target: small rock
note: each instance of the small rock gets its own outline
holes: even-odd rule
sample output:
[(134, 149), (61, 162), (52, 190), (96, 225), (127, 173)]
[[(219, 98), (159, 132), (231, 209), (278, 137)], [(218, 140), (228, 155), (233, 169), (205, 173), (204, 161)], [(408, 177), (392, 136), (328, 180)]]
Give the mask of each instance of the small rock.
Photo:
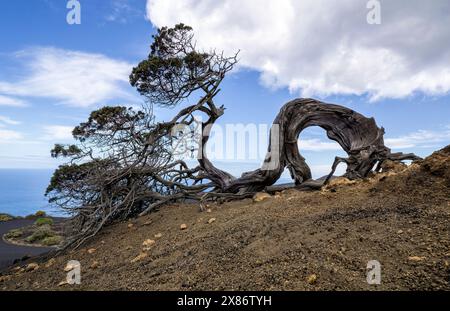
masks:
[(49, 268), (55, 264), (56, 260), (53, 258), (52, 258), (45, 264), (45, 268)]
[(155, 240), (149, 239), (145, 240), (142, 244), (142, 246), (147, 247), (149, 247), (155, 244), (156, 243)]
[(189, 227), (185, 224), (181, 224), (180, 227), (181, 230), (185, 230)]
[(415, 256), (412, 256), (408, 257), (408, 260), (417, 262), (419, 261), (423, 261), (426, 257)]
[(0, 276), (0, 283), (3, 282), (5, 282), (11, 280), (11, 276), (10, 275), (6, 275), (4, 276)]
[(58, 286), (63, 286), (68, 284), (69, 283), (65, 280), (61, 281), (59, 284), (58, 282)]
[(153, 236), (158, 239), (162, 237), (162, 233), (158, 233)]
[(25, 272), (25, 268), (19, 267), (18, 271), (17, 269), (16, 271), (16, 275), (18, 275), (24, 272)]
[(71, 271), (76, 268), (77, 268), (77, 265), (73, 264), (67, 263), (66, 267), (64, 269), (65, 272), (67, 272)]
[(101, 244), (105, 245), (103, 244), (107, 243), (103, 240), (101, 242)]
[(208, 224), (211, 224), (216, 221), (216, 218), (211, 218), (208, 220)]
[(316, 274), (310, 274), (312, 275), (308, 276), (307, 280), (308, 284), (312, 284), (311, 285), (316, 283), (317, 279), (317, 278)]
[(256, 202), (260, 202), (266, 199), (271, 198), (271, 195), (267, 193), (263, 192), (260, 192), (256, 193), (253, 197), (253, 201)]
[(133, 228), (134, 226), (134, 224), (130, 223), (129, 223), (127, 227), (129, 228)]
[(97, 269), (100, 265), (98, 261), (93, 261), (91, 265), (90, 266), (91, 269)]
[(209, 207), (206, 211), (207, 213), (211, 213), (212, 211)]
[(141, 252), (140, 254), (133, 259), (132, 258), (131, 263), (134, 263), (140, 261), (148, 256), (149, 255), (145, 252)]
[(397, 234), (402, 234), (403, 233), (403, 229), (402, 231), (401, 229), (397, 231)]
[(127, 245), (126, 250), (131, 250), (133, 247), (132, 246), (128, 246)]
[(277, 194), (276, 193), (273, 197), (273, 198), (278, 199), (282, 198), (282, 196)]
[(153, 221), (147, 221), (142, 224), (145, 226), (150, 225), (152, 222)]
[(94, 248), (90, 248), (90, 250), (89, 248), (87, 252), (90, 254), (92, 254), (96, 252), (96, 249)]
[(29, 272), (37, 270), (39, 267), (40, 266), (36, 263), (32, 263), (28, 264), (25, 268), (25, 272)]

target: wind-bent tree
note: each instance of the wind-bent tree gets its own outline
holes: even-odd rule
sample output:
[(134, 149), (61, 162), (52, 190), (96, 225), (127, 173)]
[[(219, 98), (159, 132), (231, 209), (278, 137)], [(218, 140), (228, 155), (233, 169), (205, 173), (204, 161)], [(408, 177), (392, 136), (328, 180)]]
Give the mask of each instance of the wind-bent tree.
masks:
[[(225, 76), (237, 62), (237, 54), (230, 57), (214, 51), (204, 52), (197, 49), (194, 41), (192, 29), (180, 23), (173, 28), (162, 27), (155, 35), (149, 56), (134, 68), (130, 76), (130, 82), (146, 100), (147, 104), (139, 111), (124, 107), (106, 107), (92, 112), (87, 122), (82, 123), (73, 130), (73, 136), (78, 144), (69, 146), (56, 144), (51, 156), (69, 158), (68, 163), (59, 167), (54, 173), (47, 191), (50, 201), (72, 215), (66, 246), (77, 246), (94, 235), (104, 226), (114, 221), (147, 213), (166, 203), (188, 199), (201, 201), (208, 200), (249, 197), (258, 191), (280, 189), (270, 187), (278, 180), (285, 168), (289, 169), (297, 188), (317, 188), (324, 184), (312, 181), (310, 169), (299, 152), (297, 141), (301, 131), (310, 126), (319, 126), (325, 129), (329, 138), (338, 142), (348, 154), (348, 158), (336, 158), (330, 177), (340, 162), (347, 163), (346, 177), (352, 179), (365, 177), (374, 167), (378, 170), (382, 162), (388, 159), (398, 161), (419, 158), (412, 154), (391, 153), (383, 141), (384, 129), (378, 127), (373, 118), (367, 118), (345, 107), (323, 103), (312, 99), (296, 99), (284, 105), (275, 119), (266, 158), (261, 168), (244, 174), (237, 178), (213, 165), (205, 152), (211, 127), (224, 112), (224, 106), (216, 106), (214, 99), (220, 91), (219, 87)], [(195, 132), (195, 126), (200, 126), (201, 134), (198, 143), (198, 166), (190, 169), (184, 160), (175, 156), (174, 148), (180, 140), (179, 129)], [(152, 105), (172, 107), (195, 97), (199, 98), (196, 103), (181, 110), (169, 122), (155, 122), (152, 112)], [(198, 124), (193, 113), (204, 113), (207, 117), (206, 121)]]

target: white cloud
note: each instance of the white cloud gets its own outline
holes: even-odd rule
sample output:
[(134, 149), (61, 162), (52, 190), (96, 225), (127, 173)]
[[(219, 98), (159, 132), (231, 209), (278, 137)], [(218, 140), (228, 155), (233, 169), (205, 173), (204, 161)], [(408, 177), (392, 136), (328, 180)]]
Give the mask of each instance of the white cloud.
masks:
[(4, 106), (19, 107), (24, 107), (28, 106), (26, 102), (20, 99), (17, 99), (17, 98), (0, 95), (0, 106)]
[[(438, 148), (450, 144), (450, 125), (440, 131), (432, 130), (420, 130), (397, 137), (384, 138), (386, 146), (393, 149), (427, 148)], [(338, 143), (331, 140), (324, 141), (316, 138), (309, 139), (299, 138), (298, 143), (300, 152), (307, 151), (315, 151), (319, 152), (324, 151), (337, 151), (342, 150)]]
[(0, 124), (3, 123), (9, 125), (17, 125), (21, 123), (21, 122), (14, 120), (8, 117), (2, 116), (0, 114)]
[(51, 125), (43, 127), (45, 134), (43, 138), (45, 140), (50, 140), (54, 141), (57, 140), (64, 141), (71, 140), (72, 138), (72, 132), (74, 127), (69, 126), (55, 125)]
[(332, 140), (324, 141), (322, 141), (318, 139), (298, 139), (298, 144), (300, 152), (305, 151), (331, 151), (342, 150), (341, 146), (336, 142)]
[(3, 95), (4, 101), (9, 102), (5, 95), (32, 97), (40, 97), (54, 99), (61, 103), (76, 106), (85, 107), (97, 104), (102, 104), (113, 99), (136, 100), (128, 83), (128, 77), (133, 66), (126, 62), (113, 59), (101, 54), (96, 54), (46, 47), (40, 47), (27, 50), (16, 53), (18, 60), (22, 62), (25, 69), (25, 75), (15, 77), (15, 81), (0, 81), (0, 96)]
[(241, 49), (240, 64), (260, 71), (262, 82), (271, 87), (287, 86), (292, 92), (300, 92), (302, 96), (324, 96), (334, 94), (368, 94), (372, 100), (388, 97), (399, 98), (418, 92), (435, 95), (446, 94), (450, 89), (450, 10), (450, 2), (446, 0), (425, 1), (421, 0), (399, 0), (381, 1), (382, 25), (370, 25), (366, 22), (367, 0), (351, 0), (330, 2), (326, 0), (222, 0), (147, 0), (147, 16), (155, 26), (171, 26), (180, 22), (193, 26), (200, 47), (222, 49), (229, 53)]
[(7, 130), (0, 129), (0, 143), (8, 142), (10, 141), (19, 140), (23, 138), (23, 135), (17, 131)]
[(386, 146), (395, 149), (414, 148), (434, 148), (440, 146), (444, 146), (450, 144), (450, 129), (445, 129), (447, 130), (439, 131), (419, 130), (419, 131), (395, 138), (386, 138), (385, 141)]
[[(450, 144), (450, 126), (440, 131), (424, 130), (420, 130), (397, 137), (385, 138), (385, 145), (390, 148), (395, 149), (424, 148), (435, 148), (444, 146)], [(337, 151), (342, 150), (339, 144), (331, 140), (324, 141), (316, 138), (309, 139), (299, 138), (298, 143), (300, 152), (307, 151), (314, 151), (318, 152), (327, 151)]]

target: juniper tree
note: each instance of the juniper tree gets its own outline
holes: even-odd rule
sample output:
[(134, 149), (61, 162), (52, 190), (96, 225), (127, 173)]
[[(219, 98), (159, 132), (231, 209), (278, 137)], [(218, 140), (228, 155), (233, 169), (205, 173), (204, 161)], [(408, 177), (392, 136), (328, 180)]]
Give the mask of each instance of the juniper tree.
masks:
[[(310, 126), (319, 126), (326, 130), (327, 136), (338, 143), (348, 153), (348, 158), (335, 158), (330, 177), (339, 163), (345, 162), (347, 166), (345, 176), (352, 179), (365, 177), (374, 169), (379, 169), (381, 163), (388, 159), (399, 161), (406, 159), (419, 159), (413, 154), (392, 153), (383, 143), (384, 129), (377, 126), (374, 120), (342, 106), (328, 104), (312, 99), (296, 99), (283, 106), (275, 119), (267, 155), (261, 168), (235, 177), (225, 171), (219, 169), (209, 160), (205, 151), (212, 125), (224, 114), (224, 106), (216, 105), (215, 100), (223, 80), (236, 64), (238, 53), (227, 57), (222, 52), (198, 50), (191, 27), (179, 24), (171, 28), (163, 27), (154, 35), (149, 55), (133, 69), (130, 75), (130, 83), (147, 101), (140, 110), (123, 107), (105, 107), (92, 112), (88, 120), (75, 127), (72, 134), (77, 143), (69, 146), (57, 144), (51, 152), (53, 157), (65, 157), (69, 161), (55, 171), (47, 190), (50, 202), (60, 207), (72, 216), (68, 224), (68, 238), (66, 246), (77, 246), (112, 222), (147, 213), (167, 203), (190, 199), (199, 201), (232, 199), (253, 196), (255, 192), (280, 190), (284, 187), (272, 186), (279, 178), (285, 169), (289, 170), (297, 188), (319, 188), (325, 183), (311, 180), (311, 171), (299, 151), (297, 140), (302, 130)], [(180, 125), (184, 128), (200, 127), (197, 152), (198, 165), (190, 168), (183, 159), (175, 157), (174, 146), (179, 138), (176, 133)], [(185, 103), (188, 98), (196, 103), (183, 108), (168, 122), (155, 122), (152, 106), (173, 107)], [(195, 113), (204, 113), (206, 122), (199, 122), (194, 118)]]

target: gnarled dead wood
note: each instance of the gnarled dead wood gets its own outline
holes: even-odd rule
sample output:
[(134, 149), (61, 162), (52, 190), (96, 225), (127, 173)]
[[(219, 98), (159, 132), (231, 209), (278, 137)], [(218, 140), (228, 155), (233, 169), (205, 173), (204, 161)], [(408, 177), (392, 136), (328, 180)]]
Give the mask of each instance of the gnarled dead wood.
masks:
[[(73, 135), (78, 144), (69, 146), (57, 144), (51, 153), (55, 157), (62, 156), (70, 158), (70, 162), (59, 167), (55, 172), (47, 191), (50, 201), (72, 215), (69, 237), (65, 245), (79, 245), (97, 233), (102, 227), (115, 221), (147, 213), (167, 203), (185, 200), (208, 201), (246, 198), (258, 191), (273, 191), (287, 186), (273, 186), (287, 167), (298, 189), (320, 189), (334, 173), (339, 163), (347, 163), (345, 176), (351, 179), (366, 177), (372, 169), (379, 170), (383, 161), (418, 160), (414, 154), (391, 153), (383, 141), (384, 129), (378, 127), (373, 118), (368, 118), (348, 108), (311, 99), (296, 99), (284, 105), (274, 120), (267, 154), (261, 168), (243, 174), (237, 178), (225, 171), (219, 169), (207, 158), (206, 149), (211, 128), (224, 112), (224, 107), (215, 105), (214, 100), (220, 89), (220, 84), (237, 62), (237, 54), (228, 57), (213, 50), (208, 52), (197, 50), (191, 27), (179, 23), (172, 28), (162, 27), (155, 35), (150, 54), (134, 68), (130, 76), (130, 82), (149, 102), (140, 111), (123, 107), (106, 107), (92, 112), (88, 120), (75, 128)], [(344, 158), (336, 157), (328, 177), (322, 181), (312, 180), (310, 170), (298, 147), (298, 138), (303, 129), (316, 125), (324, 129), (330, 139), (336, 141), (348, 155)], [(202, 127), (198, 145), (198, 166), (192, 169), (181, 159), (177, 159), (174, 144), (180, 141), (175, 134), (179, 128), (187, 127), (189, 132), (194, 125)], [(152, 112), (153, 105), (173, 107), (196, 94), (201, 96), (197, 103), (179, 111), (174, 118), (166, 122), (156, 122)], [(206, 114), (206, 121), (199, 123), (193, 115), (199, 113)]]
[[(312, 126), (319, 126), (325, 130), (329, 139), (336, 141), (349, 156), (345, 158), (336, 157), (328, 177), (324, 182), (325, 184), (334, 173), (338, 163), (347, 163), (347, 168), (344, 176), (350, 179), (363, 178), (378, 164), (388, 159), (396, 161), (409, 160), (416, 160), (421, 159), (414, 154), (392, 153), (383, 143), (384, 128), (379, 128), (373, 118), (368, 118), (346, 107), (332, 104), (328, 104), (312, 99), (295, 99), (284, 105), (272, 124), (278, 128), (278, 138), (270, 142), (276, 141), (275, 146), (271, 143), (268, 148), (268, 152), (262, 168), (242, 174), (240, 178), (235, 178), (226, 172), (218, 169), (207, 159), (204, 146), (202, 147), (203, 153), (200, 165), (207, 175), (218, 187), (218, 192), (229, 193), (243, 193), (260, 191), (273, 184), (279, 179), (285, 168), (289, 169), (291, 176), (297, 186), (320, 188), (321, 183), (313, 182), (311, 178), (311, 170), (300, 153), (298, 145), (298, 137), (303, 130)], [(216, 120), (218, 116), (212, 116), (207, 126)], [(203, 145), (206, 144), (208, 135), (204, 135)], [(278, 155), (278, 159), (273, 158)]]

